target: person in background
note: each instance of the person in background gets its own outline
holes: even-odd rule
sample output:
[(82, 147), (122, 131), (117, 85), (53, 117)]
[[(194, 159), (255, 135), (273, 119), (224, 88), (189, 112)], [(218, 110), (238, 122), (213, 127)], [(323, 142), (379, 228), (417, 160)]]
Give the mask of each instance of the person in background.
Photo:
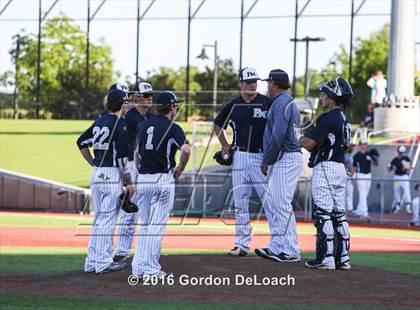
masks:
[(359, 145), (359, 151), (354, 155), (353, 160), (353, 166), (356, 172), (356, 182), (358, 190), (359, 196), (359, 201), (356, 209), (354, 213), (362, 218), (368, 218), (368, 210), (367, 199), (371, 184), (371, 177), (372, 163), (376, 166), (378, 165), (377, 158), (372, 157), (370, 153), (367, 150), (367, 141), (361, 141)]
[(376, 106), (381, 106), (384, 102), (385, 96), (386, 98), (387, 81), (384, 77), (382, 71), (376, 71), (367, 82), (367, 84), (371, 89), (371, 103), (375, 105)]
[(391, 162), (389, 163), (387, 168), (389, 172), (394, 171), (394, 199), (392, 211), (394, 213), (399, 213), (401, 210), (401, 204), (407, 202), (406, 211), (409, 215), (411, 212), (411, 198), (410, 189), (409, 174), (411, 170), (411, 162), (410, 158), (406, 154), (406, 146), (399, 146), (397, 151), (398, 153), (397, 157), (393, 158)]
[(346, 170), (347, 174), (346, 189), (346, 210), (349, 211), (353, 211), (353, 197), (354, 185), (355, 179), (354, 181), (355, 170), (353, 166), (353, 162), (354, 150), (355, 144), (352, 143), (347, 149), (345, 153), (344, 154), (344, 163)]
[(410, 226), (420, 226), (419, 216), (420, 200), (420, 184), (416, 184), (414, 188), (415, 192), (415, 194), (417, 197), (412, 200), (412, 221), (410, 222)]

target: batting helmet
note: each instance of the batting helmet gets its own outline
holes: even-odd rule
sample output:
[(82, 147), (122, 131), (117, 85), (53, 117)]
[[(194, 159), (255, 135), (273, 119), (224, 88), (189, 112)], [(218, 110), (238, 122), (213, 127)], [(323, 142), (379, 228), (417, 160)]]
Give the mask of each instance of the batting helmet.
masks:
[(346, 102), (350, 100), (353, 96), (353, 91), (351, 85), (344, 79), (340, 77), (337, 77), (326, 83), (321, 82), (318, 86), (319, 91), (324, 93), (329, 97), (333, 99), (337, 99), (337, 100)]

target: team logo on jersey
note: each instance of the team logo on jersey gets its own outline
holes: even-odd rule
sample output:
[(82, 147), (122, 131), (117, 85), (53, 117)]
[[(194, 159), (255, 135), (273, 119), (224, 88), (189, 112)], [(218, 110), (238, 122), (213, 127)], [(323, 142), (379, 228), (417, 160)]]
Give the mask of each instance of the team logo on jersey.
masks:
[(253, 117), (256, 118), (266, 118), (267, 116), (267, 111), (263, 111), (259, 108), (254, 108), (254, 113)]

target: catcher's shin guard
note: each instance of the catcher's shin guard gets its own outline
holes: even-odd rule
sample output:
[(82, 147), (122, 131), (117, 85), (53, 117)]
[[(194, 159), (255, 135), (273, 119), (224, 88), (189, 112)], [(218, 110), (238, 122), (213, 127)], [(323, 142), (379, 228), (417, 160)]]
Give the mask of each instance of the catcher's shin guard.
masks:
[(336, 265), (340, 265), (340, 264), (348, 262), (349, 260), (350, 239), (349, 226), (344, 212), (333, 212), (331, 217), (333, 226), (337, 239), (335, 258)]
[(330, 213), (326, 212), (319, 208), (316, 208), (313, 215), (316, 229), (317, 227), (316, 246), (316, 260), (320, 262), (328, 263), (332, 263), (333, 254), (334, 242), (334, 232)]

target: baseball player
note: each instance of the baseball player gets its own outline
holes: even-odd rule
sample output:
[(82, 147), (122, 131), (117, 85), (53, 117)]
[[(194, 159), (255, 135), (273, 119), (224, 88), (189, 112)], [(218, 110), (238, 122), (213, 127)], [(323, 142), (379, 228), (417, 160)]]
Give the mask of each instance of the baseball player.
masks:
[(415, 192), (415, 194), (417, 197), (413, 199), (412, 204), (412, 213), (413, 213), (412, 217), (412, 221), (410, 222), (410, 226), (420, 226), (419, 216), (420, 200), (420, 184), (416, 184), (414, 188)]
[[(353, 92), (349, 83), (342, 78), (338, 77), (326, 83), (321, 84), (317, 87), (320, 92), (320, 102), (327, 111), (318, 117), (315, 128), (309, 132), (306, 136), (299, 139), (300, 144), (311, 153), (308, 166), (313, 168), (312, 185), (312, 192), (314, 204), (313, 211), (313, 218), (317, 230), (316, 243), (316, 258), (307, 261), (305, 265), (310, 268), (330, 270), (338, 269), (345, 270), (350, 270), (349, 249), (350, 238), (349, 229), (345, 213), (345, 195), (346, 173), (344, 165), (344, 153), (351, 141), (351, 126), (342, 108), (353, 96)], [(335, 256), (333, 252), (334, 247), (333, 243), (335, 236), (337, 239)]]
[(353, 160), (353, 166), (356, 172), (356, 182), (358, 190), (359, 195), (359, 199), (357, 207), (354, 213), (362, 218), (368, 218), (368, 210), (367, 199), (368, 195), (371, 185), (371, 178), (372, 162), (376, 167), (378, 164), (376, 158), (371, 156), (367, 149), (367, 141), (360, 141), (359, 146), (359, 151), (354, 155)]
[[(220, 112), (214, 120), (214, 130), (222, 147), (222, 154), (224, 158), (233, 156), (232, 170), (233, 196), (235, 207), (236, 230), (235, 247), (226, 253), (227, 255), (236, 257), (247, 255), (251, 238), (251, 231), (249, 213), (249, 202), (253, 185), (264, 206), (264, 184), (266, 184), (266, 177), (260, 173), (260, 168), (263, 157), (263, 136), (266, 123), (266, 119), (270, 104), (270, 98), (257, 93), (257, 81), (260, 79), (256, 70), (248, 67), (241, 70), (239, 76), (239, 84), (241, 91), (241, 95), (233, 99), (225, 104)], [(233, 140), (230, 145), (226, 139), (225, 130), (229, 124), (233, 131)]]
[[(125, 123), (120, 117), (122, 104), (128, 100), (126, 92), (115, 88), (108, 93), (107, 104), (108, 113), (96, 119), (93, 125), (78, 138), (77, 144), (86, 161), (93, 167), (93, 171), (90, 182), (93, 201), (95, 209), (92, 229), (84, 271), (88, 273), (92, 272), (103, 273), (119, 270), (128, 267), (124, 262), (113, 262), (113, 236), (120, 203), (120, 195), (123, 191), (123, 183), (129, 195), (133, 195), (135, 189), (131, 182), (131, 178), (128, 165), (128, 157), (130, 150), (127, 140), (127, 131)], [(94, 158), (90, 155), (89, 147), (93, 147)]]
[(354, 181), (354, 177), (355, 173), (353, 165), (353, 156), (354, 148), (355, 144), (352, 143), (347, 149), (345, 153), (344, 154), (344, 163), (346, 170), (347, 174), (346, 189), (346, 210), (349, 211), (353, 211), (353, 201)]
[[(133, 94), (132, 99), (134, 103), (134, 107), (129, 110), (125, 115), (124, 119), (127, 125), (129, 139), (128, 140), (131, 150), (129, 158), (130, 171), (134, 181), (137, 181), (137, 169), (133, 160), (133, 153), (135, 149), (137, 138), (137, 128), (140, 123), (151, 118), (154, 114), (149, 111), (151, 107), (153, 99), (153, 91), (152, 86), (148, 83), (143, 82), (138, 84), (138, 90)], [(116, 252), (114, 257), (114, 261), (125, 261), (129, 256), (136, 225), (138, 222), (139, 212), (131, 213), (126, 213), (122, 209), (118, 223), (118, 236)], [(133, 201), (137, 204), (138, 204), (138, 201)]]
[(269, 76), (266, 80), (268, 93), (272, 100), (272, 104), (268, 113), (266, 126), (264, 134), (264, 155), (261, 167), (261, 172), (268, 177), (268, 190), (266, 194), (268, 201), (268, 207), (264, 210), (269, 223), (271, 238), (267, 248), (255, 248), (255, 253), (262, 258), (269, 259), (279, 262), (295, 262), (300, 261), (300, 252), (298, 246), (295, 217), (291, 204), (303, 166), (303, 157), (299, 143), (295, 133), (295, 128), (299, 128), (300, 120), (300, 113), (293, 99), (288, 93), (290, 86), (288, 74), (284, 70), (277, 69), (270, 71)]
[(394, 171), (394, 199), (392, 212), (397, 213), (401, 211), (401, 204), (405, 202), (407, 203), (406, 208), (407, 213), (411, 214), (411, 197), (410, 188), (409, 175), (411, 168), (411, 162), (410, 158), (406, 154), (406, 146), (399, 146), (397, 152), (398, 150), (398, 155), (391, 161), (387, 168), (389, 172)]
[[(167, 277), (173, 274), (162, 271), (159, 262), (161, 244), (167, 221), (174, 202), (175, 188), (175, 181), (182, 173), (188, 161), (190, 153), (190, 148), (184, 132), (180, 126), (173, 122), (177, 111), (179, 101), (173, 92), (165, 91), (158, 95), (155, 102), (157, 106), (157, 115), (139, 124), (139, 131), (138, 146), (135, 155), (136, 161), (139, 165), (139, 174), (137, 183), (139, 210), (141, 223), (136, 251), (132, 264), (133, 274), (139, 276), (148, 276)], [(180, 163), (176, 166), (175, 157), (177, 150), (181, 150)]]

